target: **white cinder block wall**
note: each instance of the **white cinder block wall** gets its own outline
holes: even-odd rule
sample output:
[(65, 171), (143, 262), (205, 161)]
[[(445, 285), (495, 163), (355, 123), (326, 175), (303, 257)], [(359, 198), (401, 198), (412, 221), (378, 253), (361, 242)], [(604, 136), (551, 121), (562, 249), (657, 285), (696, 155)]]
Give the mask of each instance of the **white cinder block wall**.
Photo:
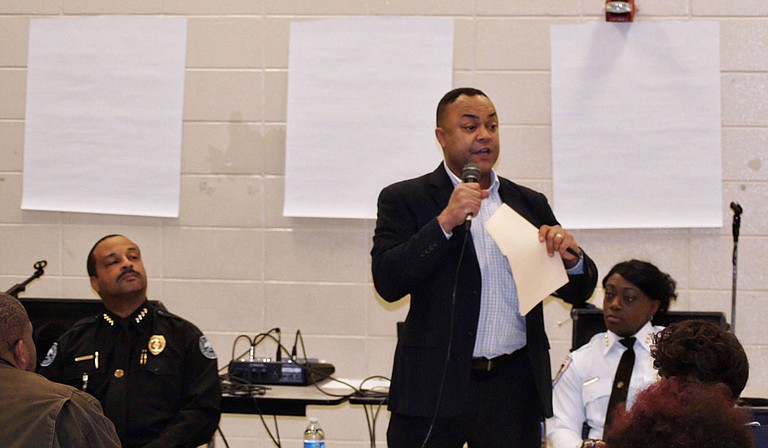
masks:
[[(40, 0), (32, 2), (0, 1), (0, 289), (4, 290), (30, 276), (34, 261), (47, 259), (46, 276), (30, 285), (25, 297), (93, 298), (85, 273), (85, 257), (94, 240), (110, 232), (124, 233), (141, 245), (150, 278), (150, 296), (203, 328), (218, 352), (221, 367), (230, 359), (234, 338), (280, 327), (290, 346), (295, 330), (302, 330), (309, 355), (334, 362), (340, 377), (353, 378), (390, 374), (396, 322), (404, 317), (408, 304), (389, 305), (377, 298), (371, 284), (369, 252), (374, 221), (282, 217), (289, 23), (330, 17), (392, 15), (453, 17), (455, 22), (454, 86), (472, 85), (487, 91), (500, 111), (503, 153), (497, 169), (505, 176), (549, 194), (551, 189), (549, 25), (603, 20), (602, 0), (477, 0), (473, 1), (339, 0), (229, 0), (225, 1), (171, 0), (160, 2), (76, 0)], [(144, 14), (189, 18), (184, 118), (181, 213), (179, 219), (20, 211), (28, 35), (30, 18), (99, 14)], [(723, 193), (723, 227), (719, 229), (682, 229), (579, 231), (576, 235), (604, 273), (616, 262), (633, 257), (651, 260), (679, 281), (680, 298), (672, 309), (724, 311), (730, 320), (731, 275), (731, 214), (726, 205), (734, 199), (744, 207), (739, 252), (737, 333), (749, 353), (753, 372), (745, 396), (768, 397), (765, 372), (768, 368), (768, 209), (768, 4), (762, 0), (636, 0), (640, 9), (635, 20), (718, 20), (721, 27)], [(330, 408), (311, 407), (308, 413), (319, 416), (332, 447), (369, 447), (365, 415), (359, 406), (342, 405)], [(221, 426), (231, 447), (274, 447), (257, 416), (224, 415)], [(545, 311), (555, 370), (569, 348), (571, 327), (566, 306), (548, 299)], [(283, 447), (299, 447), (305, 418), (278, 418)], [(378, 446), (385, 446), (386, 412), (382, 412), (377, 427)], [(264, 345), (264, 355), (273, 353), (273, 346)]]

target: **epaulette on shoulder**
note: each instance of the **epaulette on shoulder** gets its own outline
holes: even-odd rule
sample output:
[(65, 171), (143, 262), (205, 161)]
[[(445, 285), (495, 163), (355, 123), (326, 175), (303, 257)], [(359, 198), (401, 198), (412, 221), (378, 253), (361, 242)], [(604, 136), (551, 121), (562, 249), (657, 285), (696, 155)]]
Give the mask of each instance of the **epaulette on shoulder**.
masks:
[(176, 315), (166, 310), (161, 309), (157, 309), (156, 314), (161, 317), (173, 319), (181, 321), (185, 321), (186, 320), (181, 317)]
[(79, 326), (88, 325), (95, 323), (100, 320), (101, 316), (101, 314), (94, 314), (87, 316), (77, 321), (73, 324), (72, 328), (75, 328)]
[(77, 321), (70, 327), (69, 331), (77, 331), (91, 326), (97, 323), (101, 318), (101, 314), (93, 314), (82, 318)]

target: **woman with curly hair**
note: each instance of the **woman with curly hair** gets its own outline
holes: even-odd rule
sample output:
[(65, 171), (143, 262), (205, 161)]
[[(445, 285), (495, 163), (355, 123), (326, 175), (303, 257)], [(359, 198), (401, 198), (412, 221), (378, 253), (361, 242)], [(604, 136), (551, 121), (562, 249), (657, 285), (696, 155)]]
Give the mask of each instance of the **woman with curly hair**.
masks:
[(688, 320), (671, 325), (656, 335), (651, 352), (654, 359), (654, 364), (662, 378), (676, 378), (686, 381), (693, 381), (723, 386), (727, 386), (729, 396), (733, 405), (746, 385), (749, 375), (749, 365), (746, 353), (735, 335), (720, 326), (706, 321)]
[(674, 378), (668, 378), (653, 384), (639, 394), (629, 411), (619, 410), (613, 423), (604, 438), (606, 448), (750, 448), (754, 446), (752, 430), (748, 425), (749, 413), (733, 406), (729, 392), (713, 383), (690, 381)]

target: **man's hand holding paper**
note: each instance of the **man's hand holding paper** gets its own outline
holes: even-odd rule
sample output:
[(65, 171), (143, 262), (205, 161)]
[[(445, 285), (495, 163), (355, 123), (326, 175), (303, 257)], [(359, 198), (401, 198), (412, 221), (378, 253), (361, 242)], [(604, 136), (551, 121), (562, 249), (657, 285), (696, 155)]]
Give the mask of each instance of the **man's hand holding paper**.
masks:
[(543, 225), (539, 230), (539, 240), (545, 243), (548, 255), (552, 257), (556, 251), (559, 253), (567, 269), (573, 268), (580, 261), (580, 249), (576, 243), (575, 238), (569, 232), (558, 225), (554, 226)]
[(504, 203), (486, 223), (486, 229), (507, 259), (515, 276), (515, 281), (519, 295), (520, 313), (525, 315), (543, 299), (568, 282), (568, 278), (563, 263), (564, 259), (571, 267), (579, 261), (578, 252), (574, 255), (568, 252), (568, 248), (576, 245), (573, 237), (558, 226), (556, 227), (544, 226), (539, 230)]

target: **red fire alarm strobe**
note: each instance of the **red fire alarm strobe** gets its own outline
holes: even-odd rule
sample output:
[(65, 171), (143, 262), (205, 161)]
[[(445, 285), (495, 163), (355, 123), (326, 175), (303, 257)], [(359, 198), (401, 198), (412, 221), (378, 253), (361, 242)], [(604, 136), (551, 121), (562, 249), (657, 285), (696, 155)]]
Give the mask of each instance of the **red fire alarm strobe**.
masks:
[(634, 0), (606, 0), (605, 7), (606, 21), (611, 22), (632, 22), (633, 20), (636, 9)]

